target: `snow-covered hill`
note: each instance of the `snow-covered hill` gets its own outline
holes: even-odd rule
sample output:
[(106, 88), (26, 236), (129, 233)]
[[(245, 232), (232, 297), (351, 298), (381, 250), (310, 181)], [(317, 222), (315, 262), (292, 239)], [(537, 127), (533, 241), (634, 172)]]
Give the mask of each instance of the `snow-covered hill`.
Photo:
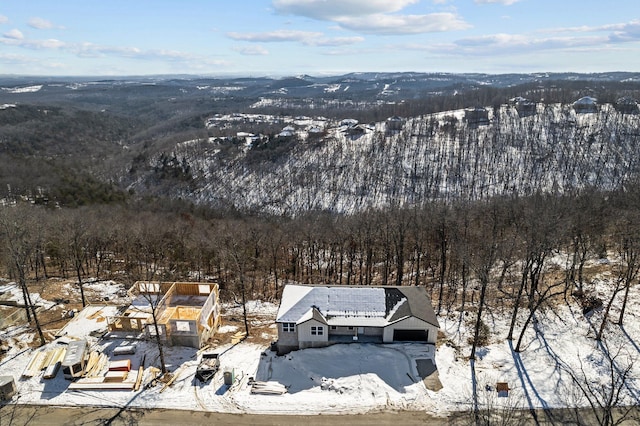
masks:
[[(565, 192), (592, 186), (608, 190), (620, 188), (638, 175), (640, 152), (640, 115), (622, 114), (607, 104), (599, 106), (597, 113), (576, 113), (571, 105), (538, 105), (534, 115), (520, 116), (515, 106), (507, 105), (487, 109), (489, 124), (476, 124), (465, 118), (465, 110), (454, 111), (403, 119), (399, 130), (390, 131), (388, 123), (381, 122), (349, 127), (340, 122), (286, 119), (281, 122), (296, 129), (296, 143), (279, 140), (262, 141), (259, 148), (271, 156), (256, 156), (257, 148), (254, 141), (238, 143), (231, 149), (218, 140), (176, 144), (172, 153), (178, 160), (188, 162), (193, 180), (179, 195), (204, 203), (223, 201), (239, 208), (279, 214), (294, 214), (311, 210), (328, 210), (340, 213), (351, 213), (377, 207), (418, 204), (430, 200), (447, 200), (457, 198), (482, 199), (498, 195), (529, 194), (539, 191)], [(325, 132), (320, 136), (309, 133), (310, 126), (319, 127)], [(279, 147), (288, 143), (291, 147), (278, 151)]]

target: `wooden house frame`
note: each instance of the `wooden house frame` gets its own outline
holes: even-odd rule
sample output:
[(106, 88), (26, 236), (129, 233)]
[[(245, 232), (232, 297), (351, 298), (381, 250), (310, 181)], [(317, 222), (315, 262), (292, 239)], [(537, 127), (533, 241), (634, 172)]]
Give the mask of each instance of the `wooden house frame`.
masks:
[(144, 332), (149, 335), (155, 335), (152, 312), (154, 308), (159, 328), (159, 332), (164, 340), (171, 345), (186, 346), (200, 348), (213, 336), (220, 324), (220, 314), (219, 287), (217, 283), (181, 282), (157, 282), (137, 281), (128, 292), (133, 302), (122, 314), (108, 318), (109, 331), (138, 332)]

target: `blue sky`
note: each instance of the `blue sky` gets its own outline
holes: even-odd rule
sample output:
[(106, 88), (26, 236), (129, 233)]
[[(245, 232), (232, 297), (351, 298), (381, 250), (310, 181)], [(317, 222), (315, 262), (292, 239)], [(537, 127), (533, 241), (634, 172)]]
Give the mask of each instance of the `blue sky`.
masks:
[(489, 73), (563, 71), (586, 72), (621, 71), (640, 71), (640, 4), (635, 0), (241, 0), (232, 1), (212, 0), (1, 0), (0, 5), (0, 74), (47, 75), (122, 75), (187, 74), (261, 76), (338, 74), (358, 71), (481, 72)]

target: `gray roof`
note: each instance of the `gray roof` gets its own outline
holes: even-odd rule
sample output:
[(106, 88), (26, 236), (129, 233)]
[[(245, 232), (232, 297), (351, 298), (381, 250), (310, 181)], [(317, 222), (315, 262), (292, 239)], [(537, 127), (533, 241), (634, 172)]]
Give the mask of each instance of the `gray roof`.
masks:
[(415, 317), (435, 326), (439, 326), (438, 322), (425, 288), (421, 287), (364, 287), (287, 285), (284, 290), (276, 322), (299, 322), (309, 319), (309, 310), (315, 307), (327, 321), (338, 318), (343, 319), (350, 318), (354, 320), (366, 320), (372, 325), (384, 326), (394, 322), (411, 316)]

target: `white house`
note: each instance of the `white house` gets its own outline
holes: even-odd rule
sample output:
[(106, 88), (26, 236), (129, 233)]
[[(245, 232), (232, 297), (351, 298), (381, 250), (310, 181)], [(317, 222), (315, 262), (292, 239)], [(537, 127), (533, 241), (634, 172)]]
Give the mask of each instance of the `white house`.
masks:
[(439, 325), (429, 297), (424, 287), (364, 287), (287, 285), (284, 289), (276, 320), (278, 331), (277, 349), (280, 355), (297, 349), (326, 346), (337, 343), (358, 342), (387, 343), (402, 341), (418, 341), (435, 345)]

